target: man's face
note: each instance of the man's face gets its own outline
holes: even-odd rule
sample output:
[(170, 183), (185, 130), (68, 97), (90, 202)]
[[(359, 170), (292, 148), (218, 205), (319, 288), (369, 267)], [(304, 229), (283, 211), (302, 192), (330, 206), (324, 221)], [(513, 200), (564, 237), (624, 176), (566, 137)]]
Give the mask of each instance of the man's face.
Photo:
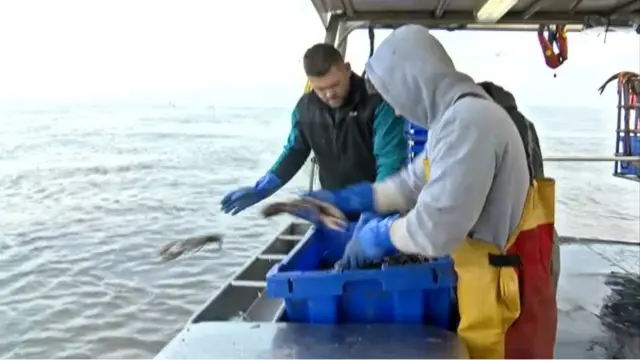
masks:
[(336, 108), (342, 105), (345, 100), (349, 90), (349, 81), (351, 73), (351, 69), (349, 63), (345, 63), (338, 65), (334, 65), (327, 74), (321, 77), (307, 77), (314, 91), (321, 99), (324, 102), (332, 108)]

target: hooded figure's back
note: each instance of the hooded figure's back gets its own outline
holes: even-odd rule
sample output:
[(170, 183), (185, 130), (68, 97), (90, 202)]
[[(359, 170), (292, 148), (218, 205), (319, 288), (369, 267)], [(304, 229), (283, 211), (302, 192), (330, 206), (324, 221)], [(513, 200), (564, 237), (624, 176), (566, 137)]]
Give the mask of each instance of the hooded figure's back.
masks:
[(525, 117), (519, 110), (514, 96), (507, 90), (502, 87), (491, 82), (486, 81), (478, 84), (493, 100), (504, 108), (513, 120), (525, 144), (530, 146), (530, 153), (526, 153), (530, 158), (534, 178), (535, 177), (544, 177), (544, 170), (540, 142), (534, 124)]
[(423, 26), (409, 25), (398, 29), (382, 42), (366, 65), (366, 71), (372, 84), (388, 103), (409, 120), (429, 129), (428, 156), (430, 161), (428, 184), (426, 180), (423, 155), (414, 161), (411, 166), (384, 182), (376, 185), (380, 203), (395, 204), (391, 207), (412, 210), (400, 221), (404, 223), (394, 228), (402, 232), (393, 234), (401, 251), (431, 255), (442, 255), (452, 252), (468, 234), (493, 243), (502, 248), (520, 220), (529, 184), (529, 175), (524, 148), (517, 129), (507, 113), (498, 105), (468, 76), (456, 70), (452, 61), (439, 41)]

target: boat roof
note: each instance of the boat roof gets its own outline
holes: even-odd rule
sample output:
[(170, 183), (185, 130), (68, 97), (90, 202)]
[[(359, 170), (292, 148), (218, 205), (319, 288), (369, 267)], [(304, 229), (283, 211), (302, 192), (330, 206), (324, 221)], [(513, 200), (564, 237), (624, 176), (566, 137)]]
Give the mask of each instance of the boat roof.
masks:
[(519, 30), (536, 30), (540, 24), (568, 24), (571, 30), (593, 27), (636, 27), (640, 22), (640, 1), (636, 0), (519, 0), (494, 24), (478, 24), (475, 19), (475, 13), (488, 0), (319, 0), (311, 0), (324, 26), (328, 28), (330, 19), (334, 18), (341, 21), (360, 23), (358, 27), (372, 26), (379, 28), (393, 28), (410, 23), (418, 23), (433, 28), (460, 29)]

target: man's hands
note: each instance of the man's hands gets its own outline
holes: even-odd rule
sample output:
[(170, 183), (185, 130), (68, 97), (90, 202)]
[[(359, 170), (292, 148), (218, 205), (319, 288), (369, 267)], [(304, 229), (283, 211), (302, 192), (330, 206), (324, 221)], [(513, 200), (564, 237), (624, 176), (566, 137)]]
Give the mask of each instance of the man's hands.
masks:
[(278, 190), (283, 185), (280, 179), (271, 173), (267, 173), (252, 187), (243, 187), (227, 194), (221, 201), (221, 210), (225, 213), (230, 213), (231, 215), (235, 215), (247, 208), (259, 202), (268, 197)]
[(346, 248), (342, 258), (338, 266), (343, 269), (349, 269), (361, 267), (368, 263), (378, 261), (387, 256), (393, 255), (398, 252), (390, 238), (390, 227), (400, 215), (382, 216), (372, 213), (363, 213), (353, 232), (353, 236)]

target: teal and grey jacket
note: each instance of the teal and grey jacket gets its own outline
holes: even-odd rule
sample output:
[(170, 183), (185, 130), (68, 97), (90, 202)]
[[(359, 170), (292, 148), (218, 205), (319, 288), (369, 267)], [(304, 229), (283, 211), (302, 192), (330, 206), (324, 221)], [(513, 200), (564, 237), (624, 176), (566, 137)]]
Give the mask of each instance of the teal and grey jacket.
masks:
[(292, 114), (291, 130), (283, 152), (270, 170), (283, 184), (289, 181), (301, 168), (313, 150), (319, 169), (319, 180), (324, 189), (336, 189), (360, 182), (381, 180), (395, 173), (406, 165), (407, 145), (404, 134), (405, 120), (396, 116), (394, 110), (377, 94), (369, 94), (362, 77), (352, 73), (349, 93), (345, 102), (340, 108), (333, 109), (328, 106), (313, 92), (305, 94), (299, 100)]

